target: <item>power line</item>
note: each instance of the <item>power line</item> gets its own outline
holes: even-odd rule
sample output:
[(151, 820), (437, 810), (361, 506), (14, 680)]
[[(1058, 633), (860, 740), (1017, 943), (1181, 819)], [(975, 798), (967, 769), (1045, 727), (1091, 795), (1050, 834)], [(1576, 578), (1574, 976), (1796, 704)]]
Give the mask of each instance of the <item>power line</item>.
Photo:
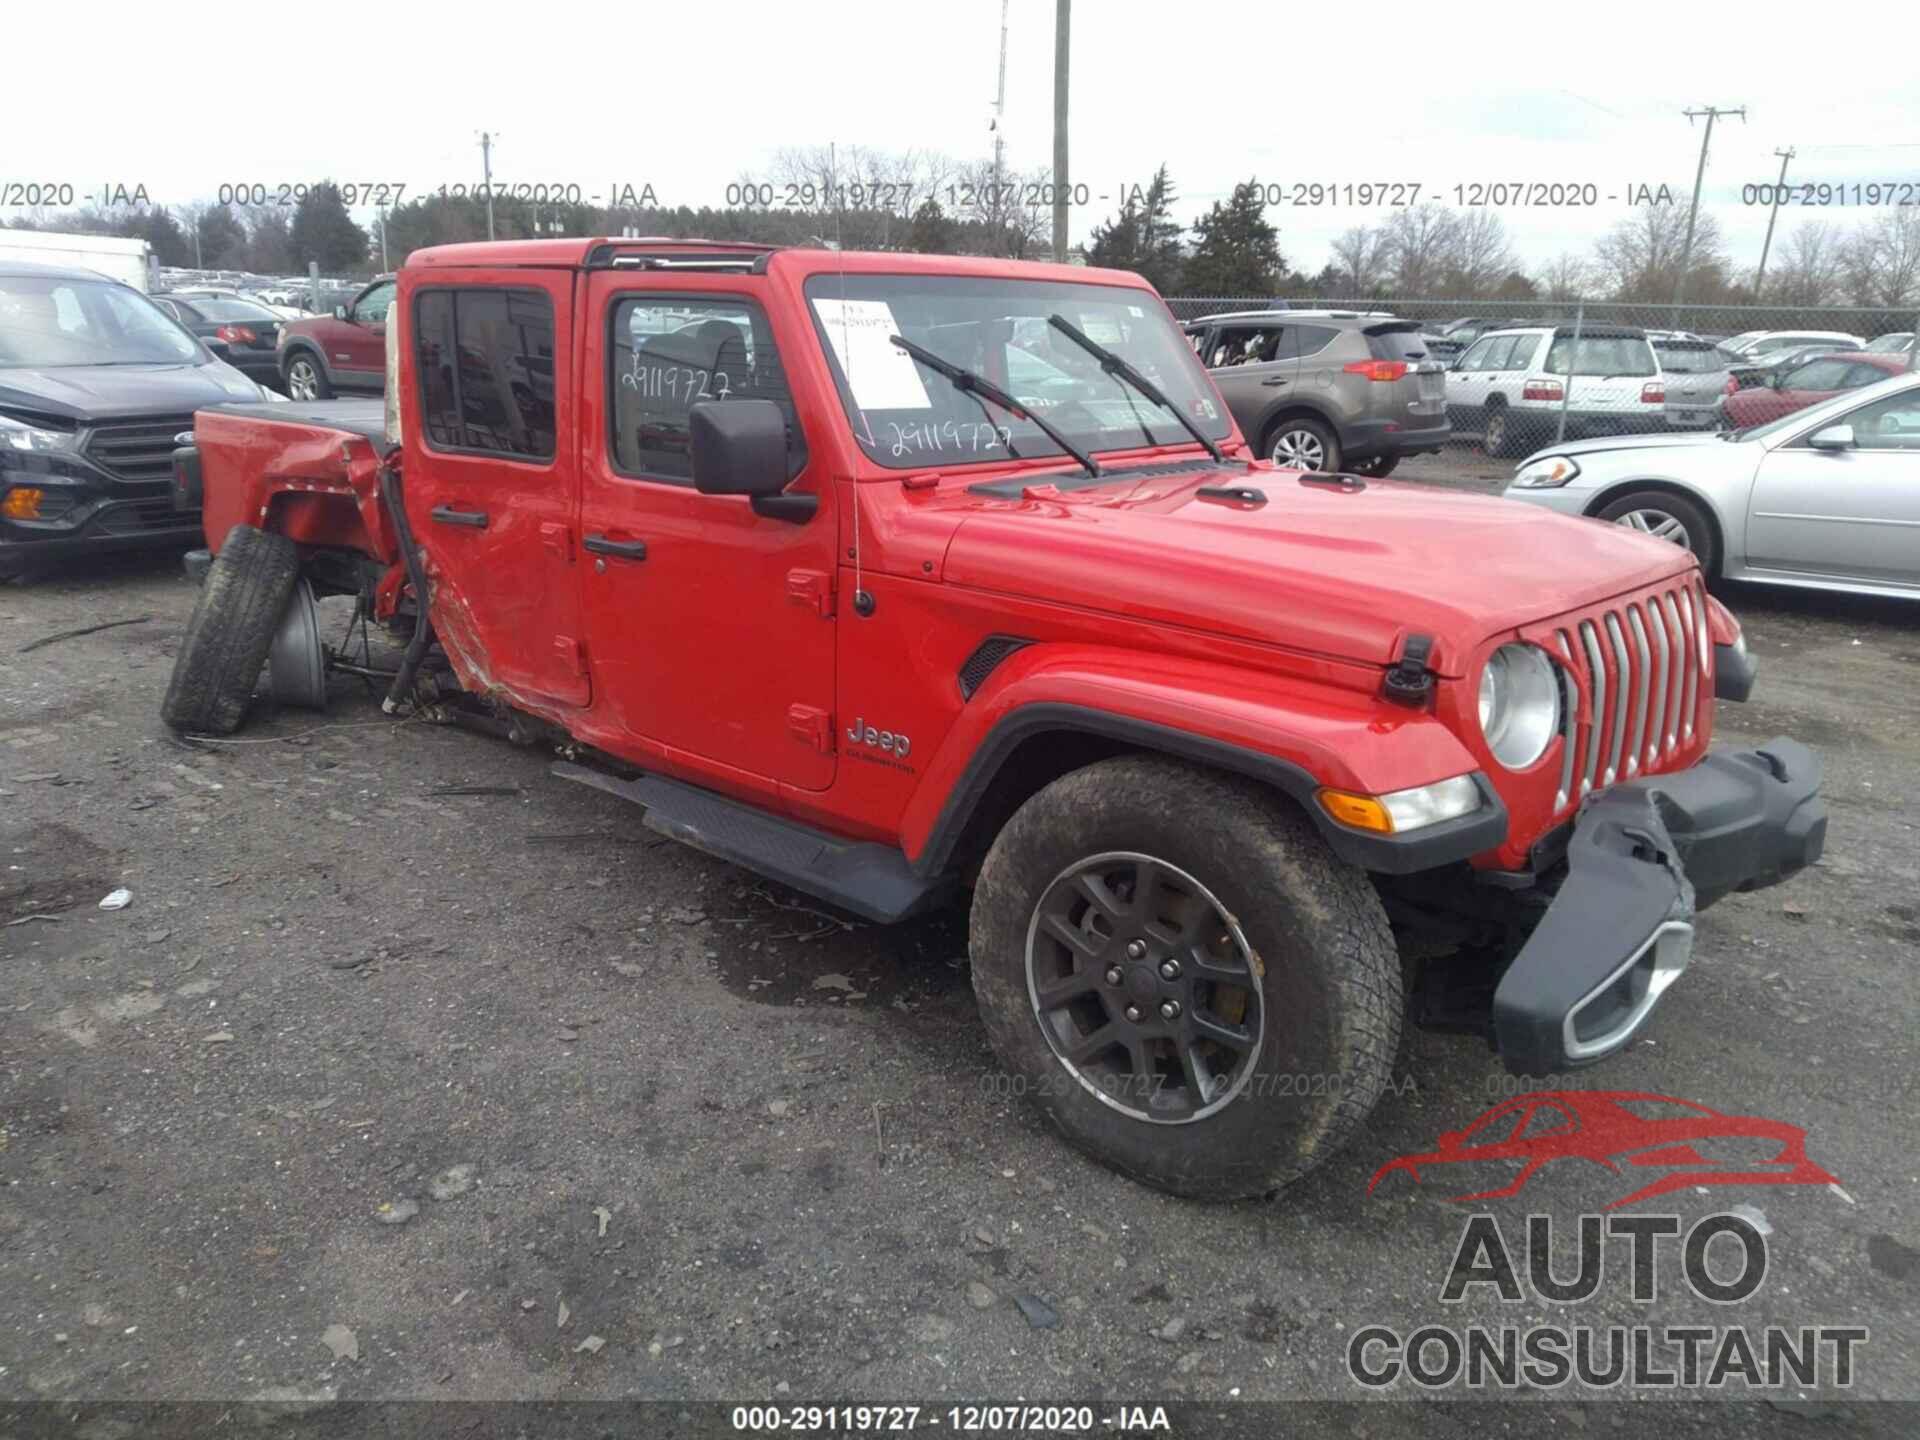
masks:
[(1691, 124), (1694, 119), (1703, 116), (1707, 119), (1689, 210), (1687, 230), (1676, 283), (1673, 303), (1678, 307), (1683, 301), (1686, 283), (1695, 236), (1698, 209), (1709, 148), (1715, 121), (1721, 115), (1738, 115), (1744, 122), (1746, 117), (1745, 106), (1725, 109), (1708, 106), (1697, 109), (1689, 109), (1684, 112)]

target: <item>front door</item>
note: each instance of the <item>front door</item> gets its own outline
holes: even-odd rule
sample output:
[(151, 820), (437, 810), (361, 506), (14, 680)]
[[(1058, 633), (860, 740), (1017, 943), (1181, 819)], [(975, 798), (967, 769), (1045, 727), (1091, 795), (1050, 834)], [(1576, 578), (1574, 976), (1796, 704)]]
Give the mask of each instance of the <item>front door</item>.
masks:
[(1882, 398), (1813, 428), (1811, 434), (1836, 424), (1852, 426), (1853, 448), (1815, 450), (1804, 433), (1769, 453), (1759, 464), (1751, 494), (1747, 531), (1747, 560), (1757, 567), (1852, 579), (1872, 584), (1920, 588), (1920, 391), (1908, 389)]
[(386, 313), (395, 298), (396, 282), (388, 280), (375, 283), (359, 294), (347, 309), (348, 319), (329, 326), (328, 361), (335, 383), (349, 388), (384, 389)]
[[(584, 323), (590, 326), (583, 385), (592, 389), (582, 470), (585, 617), (599, 719), (667, 747), (691, 771), (729, 775), (735, 788), (824, 790), (835, 775), (833, 703), (835, 532), (832, 486), (808, 458), (781, 357), (813, 339), (806, 331), (776, 336), (751, 276), (675, 276), (673, 293), (645, 288), (644, 277), (600, 271), (589, 278)], [(799, 524), (756, 514), (746, 497), (702, 495), (693, 488), (687, 433), (693, 405), (748, 398), (771, 399), (788, 415), (790, 489), (820, 494), (820, 511)]]
[(591, 694), (582, 653), (575, 525), (578, 488), (571, 370), (555, 359), (571, 355), (571, 272), (526, 270), (502, 284), (498, 271), (446, 270), (410, 290), (407, 335), (414, 361), (405, 408), (404, 492), (409, 523), (428, 560), (434, 630), (471, 687), (535, 712), (586, 704)]

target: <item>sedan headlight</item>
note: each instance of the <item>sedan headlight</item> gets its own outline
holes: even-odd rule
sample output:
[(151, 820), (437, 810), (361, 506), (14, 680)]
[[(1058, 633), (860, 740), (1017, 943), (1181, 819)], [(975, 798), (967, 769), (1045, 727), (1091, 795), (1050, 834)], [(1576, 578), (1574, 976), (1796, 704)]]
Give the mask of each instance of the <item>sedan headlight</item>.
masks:
[(75, 432), (35, 427), (6, 415), (0, 413), (0, 445), (19, 451), (47, 451), (71, 449), (78, 437)]
[(1581, 473), (1576, 461), (1564, 456), (1549, 456), (1528, 462), (1517, 471), (1512, 483), (1517, 488), (1557, 488), (1566, 484)]
[(1481, 676), (1478, 701), (1479, 721), (1490, 751), (1508, 769), (1523, 769), (1535, 763), (1545, 752), (1560, 726), (1561, 687), (1553, 662), (1541, 648), (1527, 644), (1503, 645), (1489, 658)]

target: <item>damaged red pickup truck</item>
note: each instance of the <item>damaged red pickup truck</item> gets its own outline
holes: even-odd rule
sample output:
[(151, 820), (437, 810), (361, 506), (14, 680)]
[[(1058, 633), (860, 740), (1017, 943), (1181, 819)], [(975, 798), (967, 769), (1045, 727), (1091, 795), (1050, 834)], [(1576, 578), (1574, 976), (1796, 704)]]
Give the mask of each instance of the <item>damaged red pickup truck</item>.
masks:
[(206, 410), (175, 464), (182, 504), (202, 504), (212, 559), (163, 709), (172, 726), (220, 733), (238, 725), (269, 653), (275, 694), (321, 702), (334, 656), (316, 638), (313, 596), (345, 593), (409, 641), (385, 683), (388, 711), (473, 722), (558, 751), (555, 773), (643, 805), (646, 825), (872, 919), (893, 921), (971, 889), (972, 982), (998, 1057), (1071, 1141), (1129, 1175), (1182, 1194), (1225, 1198), (1273, 1190), (1325, 1160), (1363, 1121), (1389, 1079), (1403, 1019), (1471, 1026), (1522, 1074), (1590, 1064), (1624, 1047), (1689, 960), (1695, 910), (1731, 891), (1770, 885), (1819, 856), (1826, 828), (1817, 757), (1784, 737), (1750, 753), (1709, 752), (1716, 697), (1744, 699), (1754, 673), (1738, 629), (1684, 550), (1619, 528), (1416, 486), (1280, 470), (1255, 459), (1163, 304), (1139, 277), (1084, 268), (677, 241), (553, 240), (430, 248), (410, 257), (391, 316), (388, 400)]

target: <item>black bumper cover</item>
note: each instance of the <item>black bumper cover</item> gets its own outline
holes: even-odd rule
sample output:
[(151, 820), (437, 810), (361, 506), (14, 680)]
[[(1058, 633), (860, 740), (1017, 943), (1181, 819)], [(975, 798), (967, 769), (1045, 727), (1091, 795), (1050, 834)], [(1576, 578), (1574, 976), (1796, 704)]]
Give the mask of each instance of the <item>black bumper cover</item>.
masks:
[(1599, 795), (1581, 812), (1568, 847), (1568, 873), (1541, 921), (1503, 976), (1493, 998), (1493, 1041), (1509, 1071), (1536, 1076), (1591, 1064), (1620, 1050), (1643, 1026), (1657, 1000), (1690, 960), (1693, 914), (1731, 891), (1766, 888), (1820, 858), (1827, 824), (1819, 757), (1802, 743), (1780, 737), (1756, 751), (1711, 753), (1687, 771), (1617, 785)]

